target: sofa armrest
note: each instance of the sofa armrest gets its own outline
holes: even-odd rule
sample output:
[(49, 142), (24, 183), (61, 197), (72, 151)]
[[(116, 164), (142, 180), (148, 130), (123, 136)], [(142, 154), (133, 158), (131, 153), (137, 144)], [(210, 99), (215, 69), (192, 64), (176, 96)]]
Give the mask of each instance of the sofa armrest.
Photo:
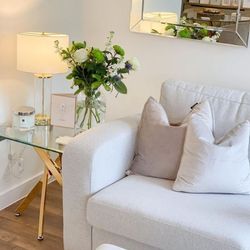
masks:
[(91, 228), (88, 224), (86, 218), (86, 207), (88, 198), (94, 193), (124, 177), (127, 169), (129, 168), (134, 155), (135, 142), (138, 124), (139, 120), (139, 116), (134, 116), (121, 119), (104, 124), (83, 133), (74, 138), (70, 144), (65, 149), (63, 156), (63, 203), (64, 225), (64, 248), (67, 250), (82, 249), (91, 250)]

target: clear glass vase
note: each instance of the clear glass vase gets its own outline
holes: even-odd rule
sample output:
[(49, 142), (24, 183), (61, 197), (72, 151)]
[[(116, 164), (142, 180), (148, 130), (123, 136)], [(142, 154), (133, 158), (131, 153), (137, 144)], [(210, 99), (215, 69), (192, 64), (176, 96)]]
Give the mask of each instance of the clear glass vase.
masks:
[(82, 131), (92, 128), (97, 125), (103, 122), (104, 122), (106, 110), (106, 104), (102, 95), (101, 95), (97, 98), (93, 96), (90, 97), (83, 94), (80, 94), (78, 97), (76, 111), (76, 129), (81, 132)]

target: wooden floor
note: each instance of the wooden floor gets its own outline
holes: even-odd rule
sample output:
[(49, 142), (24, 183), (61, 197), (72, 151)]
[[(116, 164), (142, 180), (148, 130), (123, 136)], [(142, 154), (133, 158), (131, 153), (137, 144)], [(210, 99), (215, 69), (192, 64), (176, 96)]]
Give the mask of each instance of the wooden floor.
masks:
[(18, 218), (14, 216), (14, 212), (17, 204), (11, 206), (0, 212), (0, 250), (21, 250), (25, 249), (30, 250), (63, 250), (63, 238), (62, 205), (62, 191), (60, 186), (55, 182), (49, 185), (48, 189), (45, 218), (44, 239), (43, 241), (38, 241), (37, 239), (38, 217), (39, 213), (40, 197), (36, 197), (29, 207), (22, 216)]

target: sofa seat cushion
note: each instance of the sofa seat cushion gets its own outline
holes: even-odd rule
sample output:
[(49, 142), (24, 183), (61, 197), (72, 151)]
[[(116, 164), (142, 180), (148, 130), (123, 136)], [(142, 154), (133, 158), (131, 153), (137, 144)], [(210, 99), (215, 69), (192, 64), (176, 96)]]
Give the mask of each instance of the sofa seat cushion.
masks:
[(95, 227), (116, 234), (162, 249), (175, 250), (209, 250), (228, 250), (235, 249), (250, 250), (250, 196), (244, 195), (199, 194), (195, 194), (179, 193), (172, 190), (173, 181), (133, 175), (127, 177), (99, 192), (89, 199), (87, 207), (87, 218), (89, 223)]

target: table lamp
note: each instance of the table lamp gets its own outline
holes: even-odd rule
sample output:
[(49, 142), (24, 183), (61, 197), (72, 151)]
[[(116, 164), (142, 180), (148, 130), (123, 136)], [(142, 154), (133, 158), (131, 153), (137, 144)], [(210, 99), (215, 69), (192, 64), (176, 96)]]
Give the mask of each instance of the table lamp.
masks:
[(26, 72), (32, 73), (38, 78), (42, 81), (36, 81), (35, 94), (35, 104), (36, 116), (35, 121), (36, 125), (46, 126), (50, 124), (50, 109), (51, 89), (51, 85), (49, 82), (45, 82), (45, 79), (51, 78), (53, 74), (63, 73), (67, 72), (68, 68), (66, 63), (61, 60), (60, 56), (56, 53), (55, 42), (57, 39), (61, 47), (65, 48), (68, 47), (69, 41), (69, 37), (64, 34), (49, 33), (41, 32), (28, 32), (24, 33), (17, 34), (17, 69), (21, 71)]

